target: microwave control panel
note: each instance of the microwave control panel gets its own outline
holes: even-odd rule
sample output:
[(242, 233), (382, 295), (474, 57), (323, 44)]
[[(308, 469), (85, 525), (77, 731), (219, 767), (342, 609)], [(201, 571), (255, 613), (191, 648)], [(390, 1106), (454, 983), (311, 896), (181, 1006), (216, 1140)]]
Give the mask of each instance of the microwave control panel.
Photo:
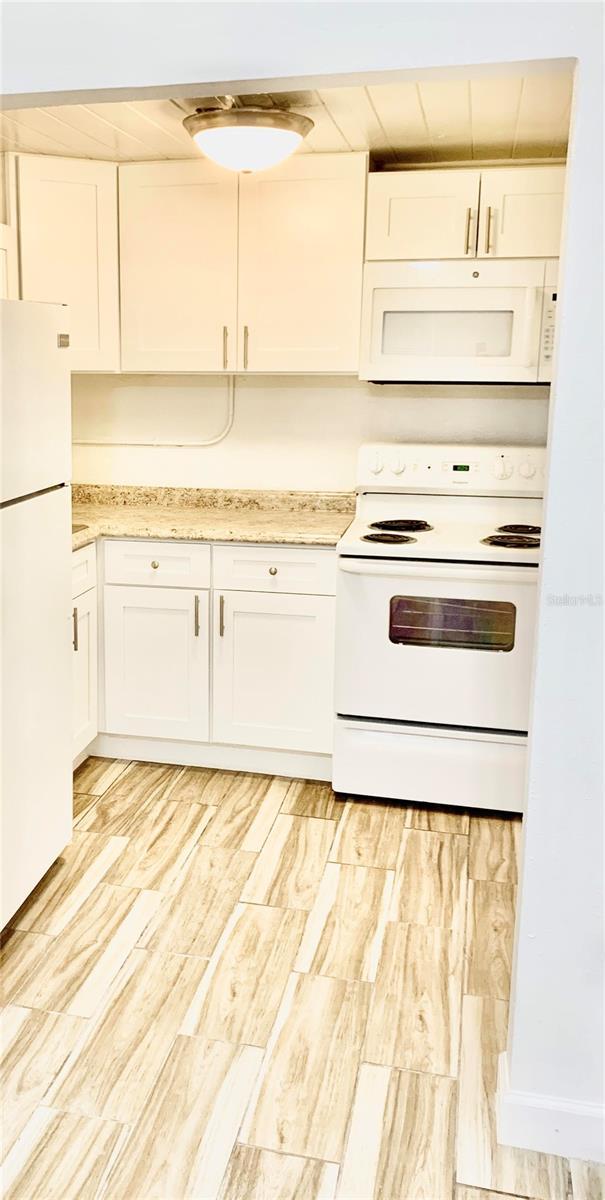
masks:
[(539, 379), (545, 382), (550, 376), (554, 347), (557, 294), (556, 290), (550, 288), (545, 289), (543, 311), (541, 347)]
[(549, 383), (552, 379), (552, 373), (555, 333), (557, 314), (557, 294), (559, 266), (558, 260), (554, 259), (546, 261), (545, 274), (545, 284), (543, 292), (542, 317), (538, 379), (538, 383)]

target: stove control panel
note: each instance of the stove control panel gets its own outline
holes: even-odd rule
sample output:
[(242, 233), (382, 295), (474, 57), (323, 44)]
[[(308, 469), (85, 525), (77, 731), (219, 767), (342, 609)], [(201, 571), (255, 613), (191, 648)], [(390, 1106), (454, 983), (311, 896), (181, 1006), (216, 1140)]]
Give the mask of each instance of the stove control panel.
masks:
[(546, 451), (544, 447), (443, 445), (399, 443), (375, 443), (362, 446), (359, 451), (356, 490), (372, 492), (424, 492), (438, 494), (451, 494), (462, 492), (478, 495), (542, 496), (544, 485)]

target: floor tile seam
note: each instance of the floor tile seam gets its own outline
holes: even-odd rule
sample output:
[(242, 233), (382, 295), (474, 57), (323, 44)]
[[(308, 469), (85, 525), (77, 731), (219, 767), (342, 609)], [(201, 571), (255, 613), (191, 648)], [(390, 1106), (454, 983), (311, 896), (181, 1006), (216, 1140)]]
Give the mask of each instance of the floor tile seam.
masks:
[[(282, 1150), (256, 1142), (249, 1142), (241, 1141), (237, 1137), (233, 1145), (233, 1149), (240, 1146), (254, 1150), (259, 1150), (275, 1154), (285, 1158), (294, 1158), (303, 1159), (308, 1162), (317, 1163), (323, 1165), (340, 1167), (340, 1161), (333, 1159), (324, 1159), (298, 1151), (288, 1151)], [(221, 1185), (224, 1181), (224, 1176), (221, 1182)]]
[(396, 1063), (380, 1061), (370, 1058), (362, 1054), (360, 1062), (360, 1065), (364, 1065), (380, 1067), (401, 1073), (436, 1079), (445, 1079), (458, 1084), (460, 1076), (437, 1071), (421, 1070), (417, 1068), (402, 1066)]
[(471, 823), (469, 819), (469, 834), (466, 861), (467, 870), (463, 920), (461, 933), (462, 943), (461, 984), (461, 991), (458, 1022), (458, 1043), (456, 1085), (456, 1095), (454, 1109), (453, 1166), (452, 1195), (455, 1199), (457, 1183), (458, 1144), (461, 1127), (461, 1116), (460, 1105), (461, 1089), (460, 1084), (461, 1074), (464, 1006), (464, 990), (467, 974), (467, 951), (470, 884), (469, 866), (470, 856), (470, 835)]

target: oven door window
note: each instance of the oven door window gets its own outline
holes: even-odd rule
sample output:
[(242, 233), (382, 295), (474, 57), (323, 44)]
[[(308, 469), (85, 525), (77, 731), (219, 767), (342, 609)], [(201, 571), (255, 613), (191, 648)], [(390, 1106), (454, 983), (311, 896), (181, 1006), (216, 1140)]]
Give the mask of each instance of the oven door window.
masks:
[(390, 599), (389, 638), (392, 643), (417, 646), (461, 648), (488, 651), (511, 651), (514, 647), (516, 611), (513, 603), (481, 600), (412, 596), (395, 596)]

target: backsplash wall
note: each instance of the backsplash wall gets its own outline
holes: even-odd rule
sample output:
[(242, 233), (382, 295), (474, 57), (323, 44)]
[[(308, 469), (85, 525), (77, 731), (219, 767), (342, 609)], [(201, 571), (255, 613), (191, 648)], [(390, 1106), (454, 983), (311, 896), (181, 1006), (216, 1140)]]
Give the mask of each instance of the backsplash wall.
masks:
[(150, 375), (78, 375), (72, 379), (73, 439), (114, 443), (103, 445), (74, 445), (73, 482), (144, 484), (166, 486), (319, 490), (348, 490), (354, 487), (356, 453), (361, 443), (369, 440), (544, 444), (546, 439), (549, 387), (499, 385), (370, 385), (351, 377), (248, 376), (236, 378), (234, 427), (224, 441), (212, 447), (119, 445), (123, 442), (190, 442), (214, 437), (223, 427), (227, 409), (227, 383), (223, 377)]

